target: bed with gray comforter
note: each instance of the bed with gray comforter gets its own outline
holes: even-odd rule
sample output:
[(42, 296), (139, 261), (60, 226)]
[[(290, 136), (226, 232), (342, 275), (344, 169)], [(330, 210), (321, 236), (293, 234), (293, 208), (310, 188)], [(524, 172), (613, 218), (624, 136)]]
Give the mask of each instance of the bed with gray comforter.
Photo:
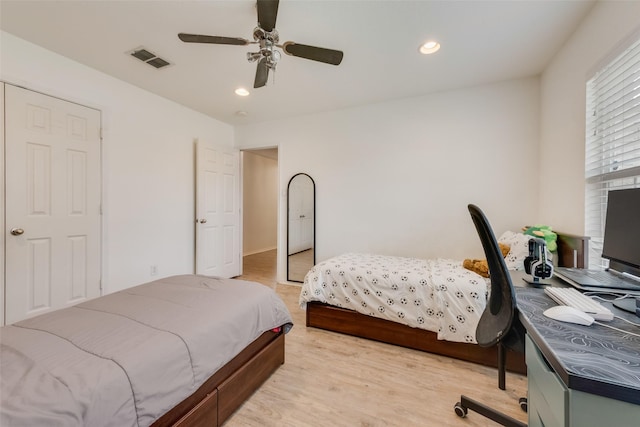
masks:
[(0, 328), (0, 425), (5, 426), (81, 426), (147, 426), (195, 391), (208, 378), (264, 332), (283, 326), (286, 332), (292, 325), (291, 317), (283, 302), (271, 288), (252, 282), (185, 275), (166, 278), (111, 294), (68, 308), (48, 313)]

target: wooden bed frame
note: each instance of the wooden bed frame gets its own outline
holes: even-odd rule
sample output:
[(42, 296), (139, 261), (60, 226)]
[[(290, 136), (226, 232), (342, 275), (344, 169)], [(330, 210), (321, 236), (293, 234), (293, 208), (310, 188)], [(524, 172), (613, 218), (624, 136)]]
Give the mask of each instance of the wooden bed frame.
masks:
[(232, 415), (235, 410), (263, 384), (266, 379), (284, 363), (285, 337), (281, 327), (279, 332), (271, 331), (265, 332), (213, 375), (193, 394), (166, 413), (151, 425), (155, 427), (174, 426), (184, 427), (191, 426), (220, 426)]
[[(428, 331), (377, 318), (346, 309), (332, 306), (318, 302), (308, 302), (306, 313), (306, 326), (350, 335), (455, 358), (497, 368), (497, 347), (484, 348), (474, 344), (461, 343), (438, 340), (435, 332)], [(558, 249), (553, 261), (560, 266), (584, 268), (588, 263), (588, 245), (589, 237), (558, 233)], [(523, 354), (507, 350), (507, 369), (513, 372), (526, 374), (526, 367)]]

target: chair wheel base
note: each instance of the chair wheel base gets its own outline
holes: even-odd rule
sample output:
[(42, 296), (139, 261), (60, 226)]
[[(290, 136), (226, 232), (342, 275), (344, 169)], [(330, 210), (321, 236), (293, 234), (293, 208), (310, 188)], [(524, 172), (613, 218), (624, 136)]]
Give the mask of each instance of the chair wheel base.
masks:
[[(505, 427), (527, 427), (527, 424), (513, 418), (505, 414), (495, 410), (485, 405), (466, 396), (462, 395), (460, 401), (454, 405), (454, 409), (457, 415), (462, 418), (466, 417), (469, 410), (477, 413)], [(520, 399), (521, 408), (523, 399), (526, 405), (526, 398)]]
[(520, 407), (524, 412), (528, 412), (528, 401), (526, 397), (524, 397), (519, 399), (519, 403)]
[(467, 408), (462, 406), (461, 402), (457, 402), (454, 406), (454, 410), (456, 414), (457, 415), (461, 418), (465, 418), (466, 417), (468, 413), (468, 409)]

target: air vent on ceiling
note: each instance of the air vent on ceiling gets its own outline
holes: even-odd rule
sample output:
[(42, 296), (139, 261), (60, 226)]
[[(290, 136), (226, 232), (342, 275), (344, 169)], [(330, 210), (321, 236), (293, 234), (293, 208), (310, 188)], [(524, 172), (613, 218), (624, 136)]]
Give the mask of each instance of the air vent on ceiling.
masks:
[(146, 62), (149, 64), (157, 68), (161, 68), (165, 66), (170, 65), (167, 61), (161, 58), (157, 57), (153, 59)]
[(159, 57), (153, 53), (144, 48), (138, 48), (128, 52), (132, 56), (158, 69), (167, 66), (171, 64), (164, 59)]

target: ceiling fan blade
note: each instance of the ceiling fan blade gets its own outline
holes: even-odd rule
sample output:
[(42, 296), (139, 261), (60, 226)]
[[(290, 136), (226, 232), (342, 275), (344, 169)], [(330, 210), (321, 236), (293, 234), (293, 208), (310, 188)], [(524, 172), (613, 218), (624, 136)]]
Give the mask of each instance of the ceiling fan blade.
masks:
[(251, 42), (248, 40), (241, 38), (226, 37), (216, 36), (202, 35), (179, 33), (178, 38), (184, 42), (191, 43), (206, 43), (213, 44), (236, 45), (247, 45)]
[(254, 84), (254, 88), (259, 88), (265, 86), (267, 82), (268, 78), (269, 69), (267, 65), (267, 58), (262, 58), (264, 59), (260, 60), (257, 66)]
[(257, 0), (257, 10), (258, 20), (259, 26), (267, 32), (271, 32), (275, 28), (276, 24), (277, 15), (279, 0)]
[(323, 48), (300, 44), (288, 41), (283, 44), (282, 48), (286, 54), (307, 59), (321, 62), (334, 65), (339, 65), (343, 58), (343, 52), (341, 51)]

